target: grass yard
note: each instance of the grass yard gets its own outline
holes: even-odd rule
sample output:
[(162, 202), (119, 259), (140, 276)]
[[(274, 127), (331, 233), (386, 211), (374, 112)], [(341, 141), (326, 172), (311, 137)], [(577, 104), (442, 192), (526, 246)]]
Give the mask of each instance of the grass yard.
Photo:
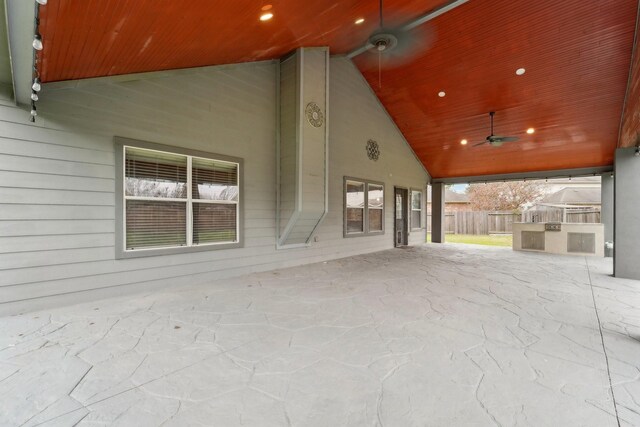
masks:
[[(468, 235), (450, 234), (446, 234), (445, 239), (445, 243), (461, 243), (494, 246), (499, 246), (512, 247), (512, 234), (498, 235)], [(431, 237), (430, 233), (427, 233), (427, 242), (431, 242)]]

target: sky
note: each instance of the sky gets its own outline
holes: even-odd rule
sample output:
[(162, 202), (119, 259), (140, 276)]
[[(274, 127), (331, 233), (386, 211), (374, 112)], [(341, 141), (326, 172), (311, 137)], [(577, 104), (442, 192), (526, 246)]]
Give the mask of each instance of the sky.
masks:
[(468, 186), (468, 184), (454, 184), (453, 186), (452, 184), (451, 190), (458, 193), (465, 193), (466, 190)]

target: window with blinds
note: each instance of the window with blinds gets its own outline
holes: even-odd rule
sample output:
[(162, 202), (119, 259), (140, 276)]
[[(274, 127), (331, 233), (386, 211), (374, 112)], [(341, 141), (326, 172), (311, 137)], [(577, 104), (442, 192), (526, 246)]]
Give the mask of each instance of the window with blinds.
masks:
[(368, 183), (367, 186), (368, 214), (368, 232), (383, 232), (383, 219), (384, 197), (384, 191), (382, 185)]
[(365, 231), (364, 226), (365, 198), (365, 183), (352, 181), (347, 181), (346, 186), (346, 232), (350, 234), (357, 233), (362, 233)]
[(239, 204), (240, 198), (239, 175), (240, 163), (127, 146), (123, 146), (123, 174), (124, 215), (123, 224), (125, 250), (129, 251), (235, 243), (239, 242)]
[(422, 225), (422, 191), (416, 190), (411, 190), (411, 225), (412, 229), (419, 229), (423, 228)]
[(345, 206), (344, 233), (345, 237), (351, 237), (361, 235), (380, 234), (384, 233), (384, 188), (383, 184), (357, 179), (345, 178)]

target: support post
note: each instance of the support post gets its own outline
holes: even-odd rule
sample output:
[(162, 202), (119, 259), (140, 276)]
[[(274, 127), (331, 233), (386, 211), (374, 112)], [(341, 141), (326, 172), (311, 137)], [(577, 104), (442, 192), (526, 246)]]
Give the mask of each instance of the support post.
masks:
[(610, 244), (614, 242), (614, 229), (613, 225), (614, 221), (614, 177), (613, 173), (606, 173), (601, 176), (601, 222), (604, 226), (605, 256), (608, 257), (613, 257), (613, 251)]
[(615, 155), (614, 206), (614, 276), (624, 278), (640, 280), (640, 243), (640, 194), (640, 156), (635, 155), (636, 147), (617, 149)]
[(445, 184), (441, 183), (434, 183), (432, 186), (432, 213), (431, 211), (432, 218), (431, 241), (434, 243), (444, 243), (445, 239)]

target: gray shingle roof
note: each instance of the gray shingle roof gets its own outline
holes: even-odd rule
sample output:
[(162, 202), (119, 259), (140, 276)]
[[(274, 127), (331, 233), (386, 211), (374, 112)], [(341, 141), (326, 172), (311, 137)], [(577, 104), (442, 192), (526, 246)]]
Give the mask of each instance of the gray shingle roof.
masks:
[(601, 191), (600, 187), (578, 187), (574, 188), (565, 188), (547, 196), (542, 199), (541, 203), (562, 204), (594, 205), (601, 204)]
[[(453, 191), (449, 189), (445, 189), (445, 203), (470, 203), (469, 196), (465, 193), (458, 193)], [(431, 202), (431, 190), (429, 187), (427, 194), (427, 202)]]

